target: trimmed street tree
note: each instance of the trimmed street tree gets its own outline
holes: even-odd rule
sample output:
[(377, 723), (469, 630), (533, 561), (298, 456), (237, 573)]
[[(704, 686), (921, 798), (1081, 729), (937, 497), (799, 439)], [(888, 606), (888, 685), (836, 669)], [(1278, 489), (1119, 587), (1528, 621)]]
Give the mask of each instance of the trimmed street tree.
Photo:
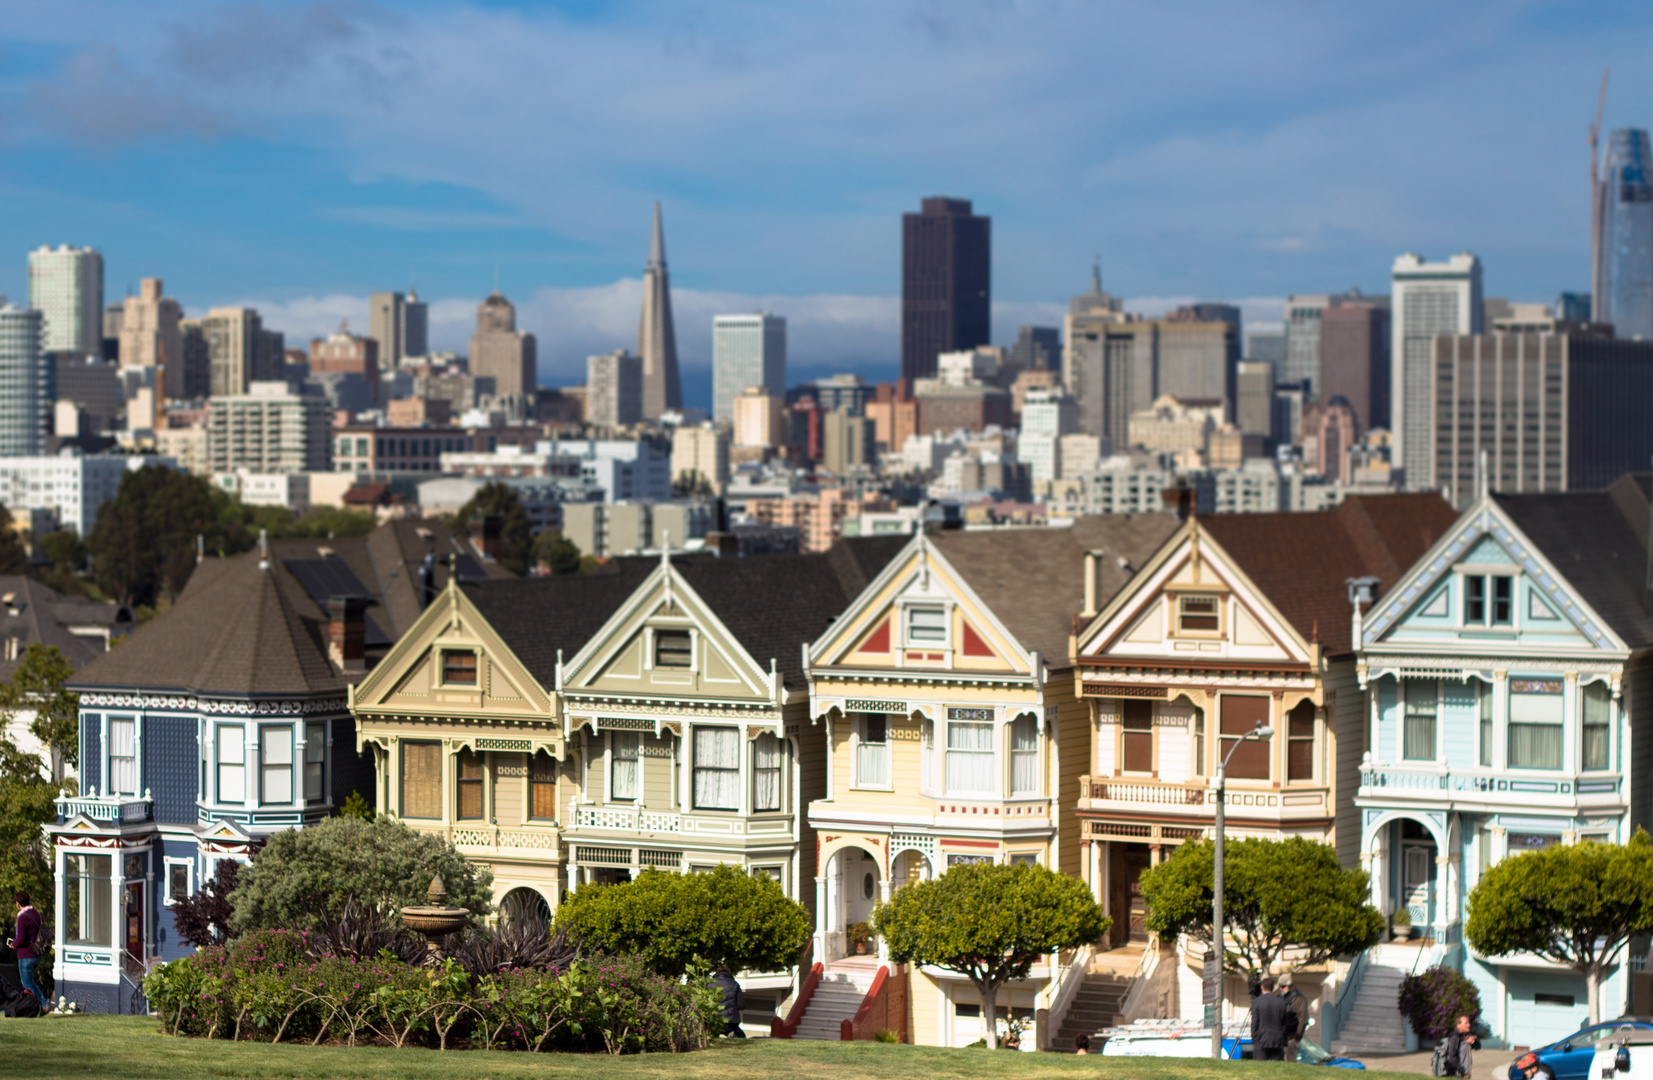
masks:
[(558, 907), (556, 925), (585, 950), (640, 955), (656, 973), (669, 977), (681, 976), (697, 958), (732, 970), (781, 971), (795, 963), (814, 926), (806, 908), (786, 896), (778, 882), (764, 874), (749, 874), (738, 867), (722, 864), (707, 872), (683, 874), (647, 868), (632, 882), (612, 885), (582, 884)]
[(980, 993), (987, 1046), (997, 1047), (996, 1002), (998, 989), (1007, 981), (1025, 978), (1034, 963), (1051, 954), (1095, 942), (1111, 924), (1082, 881), (1033, 865), (980, 864), (955, 866), (937, 878), (901, 886), (872, 912), (873, 931), (884, 939), (894, 962), (936, 966), (968, 977)]
[(8, 722), (20, 712), (34, 711), (29, 731), (49, 749), (52, 781), (60, 786), (67, 767), (78, 767), (78, 694), (64, 689), (75, 670), (57, 648), (36, 642), (29, 644), (10, 680), (0, 685), (0, 716)]
[(1605, 970), (1614, 965), (1630, 937), (1653, 933), (1653, 840), (1639, 827), (1627, 845), (1588, 841), (1511, 856), (1485, 871), (1468, 898), (1465, 937), (1476, 950), (1493, 957), (1528, 951), (1573, 969), (1587, 981), (1590, 1023), (1601, 1022), (1600, 985)]
[(470, 909), (477, 916), (487, 915), (491, 897), (492, 869), (469, 861), (448, 842), (381, 815), (370, 821), (343, 815), (328, 818), (312, 827), (277, 831), (258, 851), (250, 864), (239, 869), (238, 883), (230, 897), (234, 910), (231, 926), (239, 934), (261, 929), (299, 929), (342, 914), (347, 900), (354, 899), (359, 906), (397, 910), (405, 906), (423, 904), (433, 875), (445, 881), (449, 904)]
[[(1364, 872), (1341, 868), (1334, 848), (1298, 836), (1282, 840), (1251, 838), (1226, 841), (1224, 871), (1225, 971), (1262, 979), (1287, 950), (1297, 952), (1291, 970), (1322, 963), (1333, 956), (1362, 951), (1378, 941), (1385, 924), (1380, 912), (1367, 902), (1370, 881)], [(1168, 859), (1141, 874), (1140, 886), (1148, 912), (1147, 928), (1167, 941), (1183, 933), (1211, 947), (1213, 895), (1213, 843), (1204, 841), (1180, 845)]]

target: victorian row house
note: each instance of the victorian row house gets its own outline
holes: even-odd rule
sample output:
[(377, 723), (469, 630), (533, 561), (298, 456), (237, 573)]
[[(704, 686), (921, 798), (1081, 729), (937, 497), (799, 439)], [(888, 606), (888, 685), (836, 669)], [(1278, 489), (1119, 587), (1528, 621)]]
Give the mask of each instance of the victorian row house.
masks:
[(371, 765), (359, 757), (346, 691), (414, 620), (427, 594), (446, 580), (450, 555), (462, 576), (485, 577), (495, 569), (437, 523), (394, 522), (362, 538), (273, 541), (242, 557), (200, 560), (175, 605), (84, 666), (70, 682), (80, 701), (78, 794), (58, 800), (58, 821), (48, 828), (57, 885), (54, 907), (57, 992), (98, 1013), (144, 1010), (140, 983), (149, 963), (187, 955), (192, 949), (179, 939), (169, 911), (175, 899), (192, 894), (222, 859), (242, 861), (273, 831), (310, 825), (336, 810), (352, 792), (373, 793)]
[[(1365, 719), (1351, 638), (1350, 591), (1392, 585), (1452, 523), (1455, 515), (1438, 495), (1353, 497), (1329, 512), (1228, 515), (1187, 519), (1154, 553), (1126, 562), (1124, 552), (1098, 551), (1091, 565), (1124, 564), (1133, 576), (1111, 596), (1088, 593), (1083, 625), (1073, 644), (1073, 691), (1091, 737), (1083, 753), (1084, 774), (1075, 778), (1082, 873), (1112, 917), (1111, 945), (1122, 946), (1147, 939), (1140, 875), (1185, 842), (1210, 838), (1214, 829), (1217, 765), (1227, 760), (1225, 812), (1229, 837), (1304, 837), (1337, 847), (1346, 864), (1354, 861), (1357, 841), (1350, 801)], [(1201, 1017), (1201, 949), (1177, 954), (1175, 968), (1158, 972), (1154, 1007), (1161, 1014)], [(1228, 987), (1228, 1008), (1247, 1006), (1244, 986)], [(1273, 735), (1241, 740), (1263, 724)], [(1312, 998), (1317, 974), (1308, 974), (1303, 989)]]
[[(1649, 475), (1624, 476), (1606, 492), (1518, 495), (1484, 494), (1396, 585), (1358, 618), (1360, 684), (1368, 707), (1356, 789), (1352, 793), (1361, 865), (1370, 872), (1373, 901), (1388, 914), (1405, 911), (1477, 985), (1489, 1027), (1515, 1044), (1542, 1045), (1578, 1029), (1590, 1013), (1585, 980), (1534, 955), (1484, 957), (1462, 940), (1467, 894), (1487, 868), (1511, 854), (1583, 840), (1624, 841), (1649, 819), (1649, 657), (1653, 655), (1649, 549)], [(1630, 975), (1623, 963), (1604, 980), (1599, 1016), (1611, 1018), (1627, 1008)]]

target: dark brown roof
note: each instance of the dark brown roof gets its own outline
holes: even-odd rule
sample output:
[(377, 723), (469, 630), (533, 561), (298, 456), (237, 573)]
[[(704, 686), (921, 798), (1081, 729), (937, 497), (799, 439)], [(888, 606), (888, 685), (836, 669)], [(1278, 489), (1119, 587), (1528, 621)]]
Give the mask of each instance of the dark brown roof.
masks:
[(1653, 645), (1653, 619), (1647, 608), (1648, 550), (1646, 540), (1649, 514), (1647, 474), (1628, 474), (1607, 491), (1524, 495), (1494, 494), (1495, 502), (1568, 583), (1632, 649)]
[(593, 573), (561, 576), (462, 582), (462, 588), (489, 624), (544, 688), (553, 688), (558, 650), (562, 651), (565, 659), (571, 659), (627, 600), (658, 565), (658, 559), (643, 557), (611, 558)]
[[(366, 597), (368, 667), (382, 657), (420, 611), (418, 567), (428, 549), (444, 556), (459, 541), (438, 521), (393, 521), (380, 526), (365, 537), (271, 540), (265, 569), (258, 550), (228, 559), (207, 559), (197, 566), (176, 604), (87, 665), (73, 680), (74, 689), (119, 689), (177, 692), (233, 697), (265, 697), (339, 694), (350, 681), (328, 659), (328, 598), (346, 591)], [(473, 558), (460, 568), (481, 578), (494, 570)], [(448, 569), (445, 559), (436, 559), (436, 586), (445, 585)]]
[(1346, 579), (1368, 576), (1379, 578), (1378, 595), (1384, 595), (1457, 520), (1457, 512), (1436, 493), (1352, 496), (1330, 511), (1218, 515), (1198, 519), (1202, 530), (1212, 537), (1306, 641), (1317, 636), (1328, 656), (1351, 652), (1351, 610)]
[[(71, 626), (106, 626), (118, 636), (133, 625), (133, 613), (125, 605), (64, 596), (38, 581), (22, 575), (0, 575), (0, 597), (11, 595), (11, 603), (0, 605), (0, 639), (17, 639), (21, 647), (36, 643), (56, 647), (75, 669), (79, 669), (104, 651), (101, 638), (84, 637), (71, 632)], [(9, 680), (18, 662), (0, 660), (0, 680)]]
[(1061, 668), (1068, 664), (1068, 641), (1074, 618), (1084, 603), (1084, 556), (1087, 551), (1101, 551), (1097, 604), (1104, 607), (1180, 526), (1176, 516), (1164, 513), (1085, 515), (1068, 527), (1033, 527), (972, 531), (944, 531), (932, 534), (929, 539), (1026, 650), (1037, 650), (1048, 667)]

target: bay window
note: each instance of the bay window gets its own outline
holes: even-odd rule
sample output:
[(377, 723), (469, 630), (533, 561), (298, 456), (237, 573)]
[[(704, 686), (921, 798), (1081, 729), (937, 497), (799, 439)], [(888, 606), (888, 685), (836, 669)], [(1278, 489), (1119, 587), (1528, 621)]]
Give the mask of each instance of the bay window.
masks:
[(304, 753), (304, 797), (307, 802), (321, 801), (324, 796), (325, 763), (326, 745), (325, 738), (326, 724), (313, 722), (306, 725), (306, 737)]
[(482, 756), (468, 749), (463, 749), (457, 757), (457, 792), (458, 796), (457, 817), (462, 820), (475, 820), (483, 818), (483, 784), (484, 772)]
[(635, 732), (612, 732), (610, 736), (611, 762), (611, 798), (617, 800), (634, 800), (638, 797), (639, 779), (639, 734)]
[(1287, 780), (1313, 781), (1314, 777), (1315, 707), (1311, 700), (1301, 702), (1290, 711), (1287, 720)]
[(950, 794), (971, 795), (991, 795), (996, 791), (993, 737), (992, 709), (948, 709), (944, 770), (946, 791)]
[(1011, 723), (1011, 792), (1013, 796), (1037, 796), (1040, 792), (1038, 733), (1035, 718), (1031, 716), (1020, 716)]
[(1519, 679), (1511, 678), (1509, 682), (1509, 736), (1508, 763), (1510, 768), (1559, 769), (1563, 767), (1564, 726), (1564, 701), (1561, 679)]
[(693, 730), (692, 746), (693, 760), (693, 804), (696, 809), (738, 810), (740, 806), (740, 732), (738, 728), (695, 726)]
[(245, 731), (242, 725), (219, 724), (215, 732), (216, 752), (216, 777), (217, 801), (223, 803), (243, 803), (246, 799), (245, 766)]
[(1125, 698), (1121, 703), (1122, 709), (1121, 738), (1121, 771), (1128, 773), (1149, 773), (1153, 771), (1153, 701)]
[(781, 809), (781, 769), (782, 757), (780, 740), (771, 732), (763, 732), (753, 743), (753, 811), (777, 811)]
[(542, 750), (531, 755), (529, 767), (530, 795), (530, 818), (536, 820), (551, 820), (556, 818), (556, 760)]
[(1611, 698), (1609, 688), (1602, 683), (1593, 682), (1581, 688), (1582, 722), (1582, 769), (1592, 771), (1611, 769)]
[(865, 713), (857, 715), (857, 735), (854, 785), (860, 787), (887, 788), (890, 784), (890, 750), (888, 724), (888, 717), (882, 714)]
[(293, 766), (293, 727), (284, 725), (265, 725), (260, 728), (260, 801), (264, 804), (290, 804), (293, 800), (292, 770)]
[(138, 795), (137, 720), (132, 716), (110, 716), (108, 721), (109, 739), (109, 773), (106, 794)]
[(1235, 751), (1235, 743), (1256, 728), (1259, 723), (1269, 724), (1270, 699), (1264, 697), (1224, 694), (1220, 698), (1220, 742), (1216, 752), (1225, 757), (1232, 751), (1226, 774), (1229, 778), (1267, 780), (1271, 777), (1271, 737), (1255, 737), (1247, 740)]

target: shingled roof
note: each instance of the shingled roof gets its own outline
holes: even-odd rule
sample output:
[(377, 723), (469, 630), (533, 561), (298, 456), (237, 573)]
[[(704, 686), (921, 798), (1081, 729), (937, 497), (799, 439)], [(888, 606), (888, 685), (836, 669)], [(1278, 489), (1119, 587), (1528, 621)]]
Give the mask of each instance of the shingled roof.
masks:
[[(65, 596), (36, 580), (22, 575), (0, 575), (0, 639), (17, 640), (19, 658), (28, 645), (36, 643), (55, 647), (74, 668), (80, 668), (105, 651), (103, 636), (76, 634), (71, 627), (102, 628), (116, 641), (133, 626), (133, 612), (126, 605)], [(20, 661), (0, 659), (0, 680), (9, 680)]]
[(1410, 493), (1350, 497), (1330, 511), (1218, 515), (1199, 519), (1200, 528), (1228, 554), (1306, 641), (1317, 638), (1329, 656), (1351, 653), (1351, 612), (1346, 583), (1349, 578), (1372, 576), (1379, 578), (1379, 595), (1395, 584), (1455, 522), (1459, 514), (1437, 493)]
[[(196, 567), (182, 594), (169, 610), (133, 632), (116, 647), (88, 663), (71, 681), (71, 689), (173, 692), (229, 697), (325, 696), (339, 694), (360, 675), (343, 676), (327, 658), (329, 582), (341, 582), (368, 600), (368, 667), (381, 657), (413, 618), (402, 611), (418, 604), (417, 570), (427, 548), (443, 553), (456, 540), (439, 521), (387, 522), (366, 537), (270, 540), (267, 560), (257, 550), (228, 559), (206, 559)], [(437, 585), (446, 583), (447, 565), (438, 559)], [(469, 563), (478, 577), (489, 572), (480, 560)]]
[(1084, 602), (1084, 557), (1087, 551), (1099, 551), (1098, 604), (1105, 605), (1181, 525), (1176, 516), (1164, 513), (1085, 515), (1068, 527), (1034, 527), (973, 531), (943, 531), (931, 535), (930, 541), (1025, 649), (1038, 651), (1048, 667), (1059, 668), (1068, 665), (1068, 641), (1074, 618)]
[(1653, 645), (1653, 618), (1647, 607), (1649, 503), (1649, 474), (1626, 474), (1607, 491), (1520, 495), (1493, 494), (1493, 500), (1579, 595), (1633, 649)]

